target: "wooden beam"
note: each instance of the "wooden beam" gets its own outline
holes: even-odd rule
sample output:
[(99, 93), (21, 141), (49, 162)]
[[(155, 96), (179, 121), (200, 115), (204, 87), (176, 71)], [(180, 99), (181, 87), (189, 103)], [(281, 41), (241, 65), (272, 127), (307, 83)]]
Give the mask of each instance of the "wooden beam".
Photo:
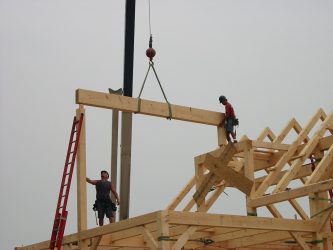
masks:
[(244, 193), (248, 195), (250, 194), (253, 185), (253, 181), (249, 179), (242, 174), (227, 166), (227, 159), (231, 159), (233, 155), (233, 152), (231, 152), (230, 155), (226, 155), (226, 157), (222, 160), (226, 159), (226, 161), (221, 161), (217, 159), (210, 155), (207, 155), (205, 163), (205, 167), (208, 169), (222, 180), (222, 179), (232, 186), (235, 187)]
[(189, 192), (193, 187), (195, 184), (195, 177), (194, 175), (191, 179), (185, 186), (177, 196), (168, 206), (166, 209), (167, 210), (175, 210), (175, 209), (184, 198)]
[(252, 199), (248, 202), (250, 206), (257, 207), (265, 206), (266, 205), (280, 202), (309, 195), (311, 193), (327, 191), (328, 190), (333, 189), (333, 179), (329, 179), (329, 180), (322, 181), (317, 183), (290, 190), (261, 197)]
[(311, 250), (309, 246), (307, 244), (303, 238), (300, 234), (295, 232), (291, 232), (291, 235), (302, 248), (304, 250)]
[(171, 250), (181, 250), (186, 243), (193, 234), (194, 234), (198, 227), (189, 227), (178, 239), (172, 247)]
[[(129, 97), (112, 94), (80, 89), (76, 89), (76, 103), (96, 107), (110, 109), (114, 109), (130, 113), (136, 113), (138, 110), (138, 99)], [(172, 113), (172, 119), (217, 126), (219, 125), (224, 118), (224, 114), (223, 113), (188, 107), (176, 105), (171, 105)], [(159, 102), (141, 99), (140, 115), (142, 114), (160, 117), (167, 118), (169, 117), (169, 113), (168, 104)]]
[(301, 220), (269, 218), (249, 216), (224, 215), (218, 214), (210, 214), (198, 212), (194, 213), (187, 212), (183, 212), (169, 211), (169, 224), (175, 224), (199, 226), (205, 226), (220, 227), (252, 229), (273, 230), (287, 231), (306, 232), (315, 232), (317, 224), (314, 220), (305, 221)]
[(157, 249), (158, 245), (150, 231), (145, 227), (143, 226), (141, 227), (140, 227), (145, 240), (145, 241), (151, 250), (153, 250)]
[(279, 159), (275, 166), (276, 171), (272, 172), (270, 172), (266, 179), (264, 181), (259, 187), (256, 191), (256, 196), (258, 197), (264, 194), (264, 193), (272, 183), (274, 181), (275, 181), (278, 174), (288, 162), (290, 158), (294, 155), (299, 146), (307, 136), (310, 131), (315, 125), (318, 120), (322, 115), (325, 112), (321, 109), (319, 109), (316, 113), (310, 120), (300, 133), (297, 138), (291, 145), (287, 152)]
[[(158, 227), (157, 232), (157, 237), (169, 237), (169, 225), (167, 217), (168, 217), (168, 211), (159, 211), (156, 218)], [(169, 250), (170, 248), (170, 242), (166, 240), (158, 240), (158, 250)]]
[[(276, 241), (281, 240), (285, 240), (290, 238), (290, 234), (287, 232), (281, 232), (272, 231), (268, 232), (255, 235), (245, 237), (237, 239), (226, 241), (226, 247), (229, 249), (239, 249), (240, 247), (244, 247), (255, 246), (259, 244), (267, 244), (267, 243)], [(250, 249), (256, 249), (256, 247), (252, 248)], [(273, 248), (268, 248), (271, 249)]]
[(298, 159), (294, 162), (293, 163), (290, 169), (282, 178), (277, 185), (274, 191), (275, 192), (283, 191), (287, 187), (289, 183), (298, 172), (304, 161), (306, 159), (310, 156), (313, 151), (318, 143), (320, 138), (323, 136), (327, 129), (328, 124), (333, 120), (333, 109), (330, 113), (322, 123), (319, 128), (314, 135), (308, 142), (301, 152), (302, 157)]
[[(76, 119), (79, 120), (82, 113), (83, 115), (84, 113), (81, 129), (79, 143), (77, 151), (77, 225), (79, 234), (87, 229), (87, 197), (86, 174), (86, 136), (85, 125), (86, 121), (85, 110), (83, 105), (79, 105), (79, 107), (76, 111)], [(88, 241), (79, 241), (78, 247), (83, 250), (88, 250)]]

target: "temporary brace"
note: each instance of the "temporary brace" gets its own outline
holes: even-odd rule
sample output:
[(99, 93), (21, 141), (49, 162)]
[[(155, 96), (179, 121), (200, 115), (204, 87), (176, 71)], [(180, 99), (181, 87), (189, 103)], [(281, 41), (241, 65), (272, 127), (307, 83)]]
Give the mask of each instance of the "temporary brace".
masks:
[(62, 179), (58, 199), (52, 231), (51, 236), (49, 248), (53, 250), (57, 247), (57, 250), (61, 250), (62, 241), (65, 229), (67, 218), (68, 212), (66, 209), (69, 196), (70, 188), (75, 162), (80, 135), (83, 119), (83, 114), (81, 114), (79, 121), (74, 117), (66, 157)]
[(136, 113), (140, 113), (141, 107), (141, 98), (140, 98), (144, 87), (145, 85), (148, 74), (151, 68), (153, 69), (155, 75), (161, 90), (165, 100), (168, 105), (169, 113), (169, 117), (166, 119), (172, 119), (172, 110), (171, 105), (167, 99), (167, 98), (164, 91), (157, 74), (154, 66), (154, 62), (153, 61), (149, 61), (149, 66), (145, 77), (139, 94), (138, 99), (138, 109)]

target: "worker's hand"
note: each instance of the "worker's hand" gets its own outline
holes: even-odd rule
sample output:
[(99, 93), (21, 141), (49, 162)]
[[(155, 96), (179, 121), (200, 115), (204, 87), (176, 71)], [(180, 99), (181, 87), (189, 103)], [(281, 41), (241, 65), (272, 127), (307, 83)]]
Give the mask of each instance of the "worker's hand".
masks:
[(118, 199), (117, 198), (116, 202), (119, 207), (120, 203)]

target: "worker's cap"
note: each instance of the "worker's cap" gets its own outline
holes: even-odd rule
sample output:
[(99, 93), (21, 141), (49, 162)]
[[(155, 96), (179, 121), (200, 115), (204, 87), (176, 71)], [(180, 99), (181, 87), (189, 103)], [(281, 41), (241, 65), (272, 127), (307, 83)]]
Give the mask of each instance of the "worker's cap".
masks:
[(225, 96), (221, 95), (219, 98), (219, 102), (221, 103), (228, 100), (227, 99)]
[(105, 175), (109, 176), (109, 174), (106, 170), (102, 170), (101, 173), (101, 175), (107, 174)]

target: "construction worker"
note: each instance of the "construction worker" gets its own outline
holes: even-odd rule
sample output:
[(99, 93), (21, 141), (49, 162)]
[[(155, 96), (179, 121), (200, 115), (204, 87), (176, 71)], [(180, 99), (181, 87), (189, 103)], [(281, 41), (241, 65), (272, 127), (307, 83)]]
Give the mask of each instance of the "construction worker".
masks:
[(110, 195), (110, 190), (116, 198), (116, 202), (118, 206), (120, 204), (119, 199), (118, 193), (116, 191), (113, 185), (109, 180), (108, 182), (109, 176), (109, 175), (107, 171), (103, 170), (102, 172), (101, 170), (101, 180), (92, 180), (86, 177), (86, 181), (91, 184), (96, 186), (96, 200), (94, 206), (98, 212), (99, 224), (99, 226), (103, 226), (104, 222), (104, 215), (108, 218), (110, 223), (114, 223), (115, 221), (115, 212), (117, 209), (116, 205), (112, 202)]
[[(219, 98), (219, 102), (223, 104), (225, 107), (225, 119), (221, 122), (219, 126), (222, 127), (224, 123), (226, 134), (226, 136), (228, 143), (237, 143), (236, 137), (236, 133), (234, 131), (234, 126), (237, 125), (238, 125), (238, 119), (236, 119), (236, 116), (232, 105), (230, 104), (225, 96), (221, 95)], [(232, 140), (233, 138), (233, 142)]]

